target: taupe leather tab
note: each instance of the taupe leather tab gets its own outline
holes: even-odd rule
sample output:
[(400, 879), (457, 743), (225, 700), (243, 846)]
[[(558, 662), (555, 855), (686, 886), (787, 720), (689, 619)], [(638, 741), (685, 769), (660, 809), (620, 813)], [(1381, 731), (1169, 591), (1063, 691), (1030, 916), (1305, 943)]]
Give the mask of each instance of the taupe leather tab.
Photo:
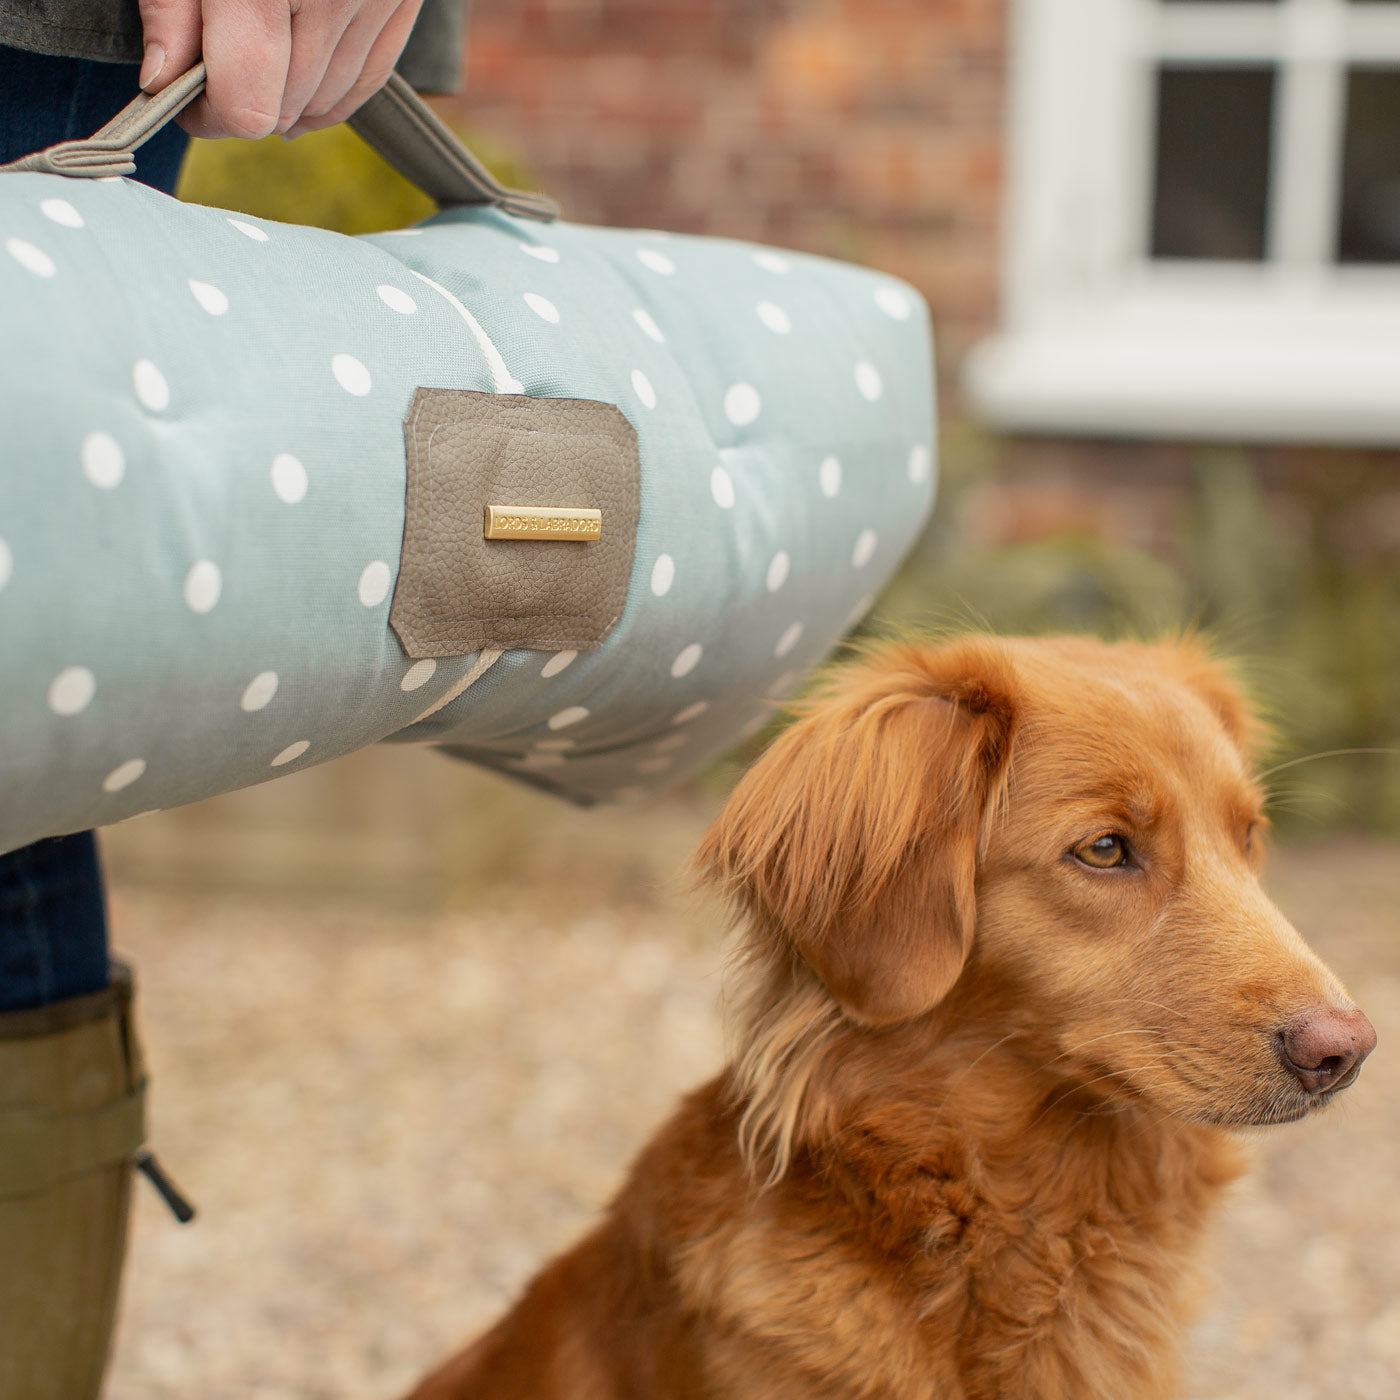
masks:
[[(465, 205), (489, 205), (518, 216), (548, 222), (558, 216), (558, 206), (545, 196), (507, 189), (499, 183), (400, 76), (396, 74), (346, 122), (363, 140), (443, 208)], [(206, 71), (202, 60), (156, 95), (140, 94), (91, 138), (63, 142), (0, 166), (0, 173), (30, 171), (90, 178), (133, 174), (136, 168), (133, 152), (204, 91)]]
[[(409, 656), (421, 658), (461, 655), (487, 648), (592, 649), (601, 644), (621, 615), (632, 570), (640, 502), (640, 465), (635, 430), (616, 406), (598, 402), (420, 387), (405, 418), (407, 485), (403, 553), (389, 621)], [(504, 501), (514, 506), (600, 511), (602, 528), (596, 540), (485, 538), (485, 507)]]

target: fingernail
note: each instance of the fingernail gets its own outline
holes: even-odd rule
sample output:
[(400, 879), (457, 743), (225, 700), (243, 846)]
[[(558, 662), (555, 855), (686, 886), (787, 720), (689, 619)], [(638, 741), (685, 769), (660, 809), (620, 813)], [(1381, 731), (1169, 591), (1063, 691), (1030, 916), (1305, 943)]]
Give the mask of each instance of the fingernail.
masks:
[(138, 81), (139, 87), (144, 91), (152, 83), (158, 79), (165, 65), (166, 59), (166, 52), (163, 46), (153, 41), (146, 44)]

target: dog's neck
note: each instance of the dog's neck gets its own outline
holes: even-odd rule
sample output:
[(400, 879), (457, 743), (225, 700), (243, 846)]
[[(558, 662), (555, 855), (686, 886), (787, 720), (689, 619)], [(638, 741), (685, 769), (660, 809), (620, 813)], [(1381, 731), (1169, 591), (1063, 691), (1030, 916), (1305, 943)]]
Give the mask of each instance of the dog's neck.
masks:
[[(821, 1102), (822, 1131), (809, 1142), (822, 1167), (881, 1200), (883, 1210), (916, 1179), (924, 1185), (915, 1198), (938, 1182), (955, 1183), (965, 1198), (995, 1201), (1000, 1215), (1011, 1209), (1037, 1229), (1072, 1230), (1081, 1217), (1141, 1224), (1158, 1217), (1187, 1234), (1200, 1231), (1221, 1190), (1243, 1169), (1238, 1144), (1225, 1130), (1175, 1119), (1139, 1100), (1100, 1094), (1036, 1064), (1014, 1040), (981, 1043), (955, 1033), (933, 1044), (901, 1045), (898, 1036), (881, 1037), (882, 1092), (875, 1101), (865, 1094), (869, 1078), (843, 1072), (860, 1051), (833, 1052), (829, 1079), (812, 1085), (814, 1099)], [(907, 1223), (916, 1236), (923, 1227), (916, 1217)]]
[[(1224, 1130), (1172, 1119), (1138, 1101), (1105, 1099), (1035, 1065), (1014, 1038), (973, 1043), (950, 1016), (947, 1034), (849, 1031), (839, 1034), (810, 1086), (813, 1133), (799, 1145), (792, 1164), (801, 1190), (816, 1189), (839, 1197), (861, 1236), (900, 1267), (899, 1277), (916, 1308), (964, 1318), (963, 1334), (982, 1355), (962, 1357), (968, 1374), (982, 1373), (986, 1396), (1021, 1395), (1017, 1375), (1058, 1374), (1044, 1394), (1171, 1395), (1181, 1337), (1202, 1293), (1196, 1263), (1204, 1232), (1223, 1190), (1242, 1168), (1239, 1148)], [(873, 1056), (881, 1066), (879, 1099), (856, 1087), (870, 1085)], [(1113, 1334), (1133, 1341), (1119, 1348), (1103, 1340)]]

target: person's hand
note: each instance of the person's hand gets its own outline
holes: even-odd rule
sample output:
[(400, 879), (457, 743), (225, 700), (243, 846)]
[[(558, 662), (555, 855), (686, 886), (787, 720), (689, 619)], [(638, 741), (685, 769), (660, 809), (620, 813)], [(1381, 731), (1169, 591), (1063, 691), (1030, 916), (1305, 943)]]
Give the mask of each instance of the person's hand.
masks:
[(207, 70), (206, 93), (184, 110), (178, 123), (193, 136), (259, 138), (278, 131), (290, 136), (341, 122), (384, 85), (406, 42), (423, 0), (139, 0), (145, 46), (139, 86), (155, 93), (195, 64), (202, 54)]

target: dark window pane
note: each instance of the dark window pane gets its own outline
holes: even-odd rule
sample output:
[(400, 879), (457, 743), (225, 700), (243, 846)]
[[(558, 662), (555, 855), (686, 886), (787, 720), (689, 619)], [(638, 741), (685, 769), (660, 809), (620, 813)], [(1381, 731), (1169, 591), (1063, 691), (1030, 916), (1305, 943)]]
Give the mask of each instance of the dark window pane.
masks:
[(1348, 76), (1338, 259), (1344, 263), (1400, 261), (1400, 69), (1353, 68)]
[(1165, 65), (1159, 70), (1152, 253), (1155, 258), (1262, 259), (1265, 254), (1275, 73), (1273, 66), (1192, 68)]

